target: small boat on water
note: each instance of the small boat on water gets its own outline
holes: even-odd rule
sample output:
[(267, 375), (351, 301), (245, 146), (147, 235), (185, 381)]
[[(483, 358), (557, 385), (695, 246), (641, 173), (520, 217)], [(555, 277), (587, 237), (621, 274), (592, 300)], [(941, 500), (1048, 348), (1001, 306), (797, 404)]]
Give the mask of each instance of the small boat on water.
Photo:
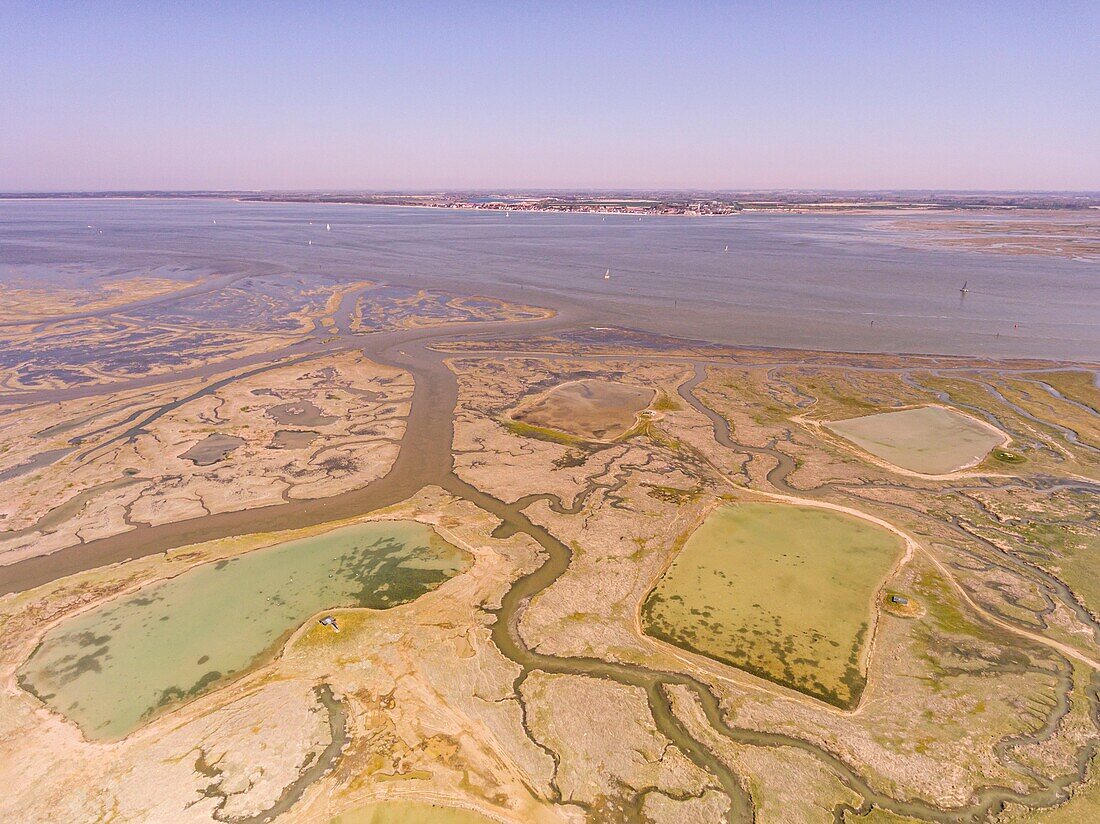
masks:
[(964, 282), (963, 286), (959, 289), (960, 293), (964, 295), (968, 293), (969, 292), (968, 285), (968, 281), (964, 281)]
[(609, 280), (611, 276), (610, 274), (610, 270), (609, 268), (605, 271), (604, 278), (605, 280)]
[(326, 231), (331, 231), (331, 227), (330, 224), (326, 223)]
[(727, 252), (728, 254), (729, 248), (728, 243), (724, 248), (724, 252)]

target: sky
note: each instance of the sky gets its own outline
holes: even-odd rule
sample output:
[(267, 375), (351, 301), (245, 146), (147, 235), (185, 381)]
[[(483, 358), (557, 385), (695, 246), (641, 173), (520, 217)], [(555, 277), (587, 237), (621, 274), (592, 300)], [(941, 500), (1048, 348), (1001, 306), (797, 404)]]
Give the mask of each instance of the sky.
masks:
[(205, 189), (744, 188), (1100, 190), (1100, 2), (972, 2), (468, 3), (18, 2), (0, 1), (0, 190)]

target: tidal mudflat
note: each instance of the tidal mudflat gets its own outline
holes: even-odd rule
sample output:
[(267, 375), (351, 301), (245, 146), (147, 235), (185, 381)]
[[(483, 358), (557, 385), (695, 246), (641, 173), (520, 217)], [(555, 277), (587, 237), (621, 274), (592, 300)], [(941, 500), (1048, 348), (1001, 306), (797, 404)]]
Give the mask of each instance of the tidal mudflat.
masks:
[(122, 737), (151, 717), (199, 695), (267, 659), (290, 633), (318, 611), (341, 606), (383, 609), (407, 603), (467, 568), (467, 554), (439, 537), (431, 528), (419, 522), (373, 522), (350, 526), (193, 568), (177, 577), (104, 604), (54, 627), (20, 670), (19, 682), (53, 709), (77, 723), (91, 740)]
[(648, 634), (842, 707), (857, 704), (865, 683), (860, 658), (870, 624), (872, 597), (901, 550), (900, 541), (891, 533), (858, 519), (816, 508), (774, 504), (743, 504), (716, 508), (692, 535), (643, 603), (643, 627)]
[(926, 474), (945, 474), (976, 465), (994, 448), (1007, 442), (1005, 435), (986, 423), (951, 409), (937, 406), (925, 406), (916, 408), (875, 414), (827, 423), (827, 427), (871, 454), (900, 468)]
[(512, 420), (522, 425), (559, 432), (583, 439), (611, 440), (624, 434), (635, 424), (638, 414), (650, 404), (656, 394), (653, 389), (602, 380), (583, 379), (562, 384), (525, 402), (513, 413)]
[(495, 824), (495, 820), (470, 810), (412, 801), (386, 801), (372, 804), (343, 813), (332, 820), (331, 824)]

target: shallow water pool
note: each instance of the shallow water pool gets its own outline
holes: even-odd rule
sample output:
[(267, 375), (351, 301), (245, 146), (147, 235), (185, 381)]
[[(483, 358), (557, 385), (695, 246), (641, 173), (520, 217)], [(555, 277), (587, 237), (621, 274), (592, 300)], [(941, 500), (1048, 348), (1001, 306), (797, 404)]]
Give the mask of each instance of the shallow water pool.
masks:
[(121, 737), (152, 717), (233, 678), (268, 658), (297, 627), (320, 611), (341, 606), (387, 608), (411, 601), (467, 568), (468, 554), (439, 537), (429, 526), (409, 521), (387, 521), (355, 525), (195, 567), (178, 576), (107, 603), (55, 626), (19, 671), (20, 684), (78, 725), (92, 739)]

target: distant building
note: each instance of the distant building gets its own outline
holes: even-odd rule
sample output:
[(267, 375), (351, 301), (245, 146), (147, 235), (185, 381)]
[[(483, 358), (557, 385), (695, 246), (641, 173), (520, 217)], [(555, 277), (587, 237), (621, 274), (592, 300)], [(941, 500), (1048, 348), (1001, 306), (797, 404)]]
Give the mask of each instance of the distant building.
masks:
[(890, 602), (900, 605), (908, 605), (909, 601), (906, 597), (900, 595), (894, 594), (896, 595), (891, 595)]
[(340, 631), (335, 618), (332, 616), (325, 616), (319, 620), (319, 623), (324, 626), (331, 628), (335, 633)]

